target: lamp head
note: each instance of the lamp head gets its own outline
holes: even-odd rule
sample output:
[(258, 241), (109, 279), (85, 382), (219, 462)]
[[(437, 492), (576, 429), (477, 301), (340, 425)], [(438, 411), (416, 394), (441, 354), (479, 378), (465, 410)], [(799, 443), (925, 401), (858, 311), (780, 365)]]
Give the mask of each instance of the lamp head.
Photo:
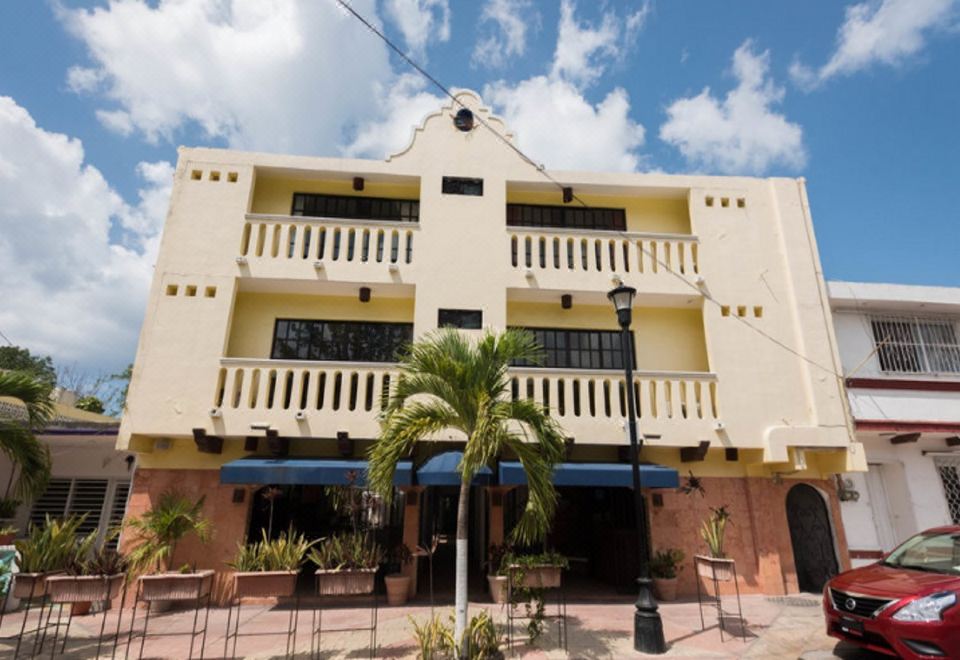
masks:
[(612, 302), (616, 310), (619, 324), (623, 328), (629, 327), (632, 319), (632, 313), (633, 301), (636, 294), (636, 289), (628, 286), (620, 285), (607, 294), (608, 299)]

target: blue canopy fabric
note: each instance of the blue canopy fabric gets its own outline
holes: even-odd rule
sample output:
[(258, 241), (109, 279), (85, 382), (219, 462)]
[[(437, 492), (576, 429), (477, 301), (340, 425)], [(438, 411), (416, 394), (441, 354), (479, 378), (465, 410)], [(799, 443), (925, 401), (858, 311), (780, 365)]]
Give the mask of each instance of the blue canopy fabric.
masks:
[[(448, 451), (436, 455), (427, 460), (417, 471), (417, 481), (419, 485), (432, 486), (459, 486), (461, 482), (461, 476), (457, 469), (463, 457), (463, 451)], [(489, 467), (484, 466), (473, 479), (472, 485), (481, 485), (490, 483), (494, 474)]]
[[(560, 463), (555, 466), (553, 480), (554, 486), (632, 487), (632, 469), (630, 464), (624, 463)], [(679, 484), (678, 470), (664, 466), (653, 464), (640, 464), (641, 488), (677, 488)], [(526, 485), (526, 475), (519, 461), (502, 461), (499, 466), (500, 485)]]
[[(356, 485), (364, 485), (366, 480), (367, 460), (292, 458), (242, 458), (223, 464), (220, 470), (220, 481), (224, 484), (273, 484), (296, 485), (349, 485), (348, 473), (354, 470), (357, 474)], [(398, 462), (394, 477), (394, 486), (410, 485), (412, 477), (412, 461), (407, 460)]]

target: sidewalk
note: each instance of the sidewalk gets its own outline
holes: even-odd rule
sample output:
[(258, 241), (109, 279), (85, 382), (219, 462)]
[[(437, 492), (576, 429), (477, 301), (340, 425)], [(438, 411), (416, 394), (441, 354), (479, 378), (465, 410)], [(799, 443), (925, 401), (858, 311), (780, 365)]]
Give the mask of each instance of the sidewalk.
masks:
[[(743, 634), (733, 610), (722, 642), (714, 608), (703, 607), (707, 630), (702, 630), (697, 601), (661, 604), (665, 636), (670, 647), (666, 657), (691, 658), (831, 658), (837, 642), (824, 634), (819, 599), (810, 595), (782, 597), (744, 596), (742, 600), (746, 631), (746, 643), (739, 635)], [(633, 607), (629, 598), (597, 603), (568, 603), (568, 652), (559, 649), (557, 627), (549, 624), (535, 648), (516, 642), (509, 657), (538, 658), (613, 658), (644, 657), (632, 651)], [(414, 658), (417, 650), (408, 617), (429, 618), (430, 607), (419, 602), (401, 607), (380, 606), (377, 638), (379, 658)], [(240, 627), (241, 633), (286, 631), (289, 609), (261, 604), (244, 605)], [(368, 632), (323, 633), (321, 657), (325, 659), (369, 657)], [(101, 620), (100, 614), (73, 618), (67, 650), (67, 658), (94, 658)], [(283, 656), (286, 637), (282, 636), (240, 638), (237, 647), (237, 657), (264, 658)], [(204, 654), (205, 658), (224, 658), (227, 609), (211, 608)], [(188, 654), (189, 637), (148, 638), (143, 658), (185, 658)], [(359, 608), (323, 611), (323, 627), (357, 627), (369, 624), (370, 610)], [(194, 613), (180, 611), (150, 617), (150, 633), (189, 630)], [(310, 650), (311, 611), (303, 610), (298, 618), (297, 656), (308, 657)], [(0, 634), (3, 638), (18, 632), (22, 615), (7, 615)], [(506, 611), (489, 603), (470, 603), (472, 612), (488, 607), (498, 622), (506, 623)], [(118, 658), (126, 653), (126, 634), (130, 624), (130, 610), (124, 612)], [(0, 639), (0, 657), (11, 657), (15, 642)], [(874, 657), (852, 651), (841, 653), (848, 660)], [(106, 630), (116, 629), (116, 614), (109, 612)], [(514, 633), (521, 642), (526, 640), (522, 626), (517, 626)], [(131, 658), (139, 653), (139, 639), (130, 648)], [(137, 612), (136, 630), (142, 629), (143, 612)], [(725, 601), (725, 612), (735, 607), (735, 600)], [(452, 613), (452, 607), (436, 607), (439, 613)], [(198, 657), (201, 643), (198, 636), (194, 652)], [(111, 649), (107, 644), (101, 657), (109, 657)], [(44, 652), (48, 657), (52, 649), (48, 639)], [(24, 640), (28, 652), (32, 639)], [(547, 615), (556, 611), (548, 604)]]

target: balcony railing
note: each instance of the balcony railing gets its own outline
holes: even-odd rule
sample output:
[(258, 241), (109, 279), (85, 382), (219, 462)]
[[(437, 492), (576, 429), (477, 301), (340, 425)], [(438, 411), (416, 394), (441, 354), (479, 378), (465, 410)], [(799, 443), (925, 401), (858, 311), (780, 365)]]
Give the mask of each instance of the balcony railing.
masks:
[(614, 237), (599, 237), (598, 232), (571, 230), (508, 228), (511, 234), (510, 245), (510, 264), (517, 269), (563, 271), (581, 273), (593, 272), (627, 274), (666, 274), (667, 269), (689, 276), (699, 273), (698, 242), (697, 237), (669, 234), (620, 233)]
[(241, 257), (257, 259), (314, 262), (336, 262), (410, 264), (413, 259), (414, 234), (419, 230), (416, 224), (385, 221), (357, 220), (291, 216), (265, 216), (257, 214), (248, 214), (244, 225), (239, 252)]
[[(334, 433), (338, 430), (347, 430), (356, 435), (373, 437), (379, 431), (375, 420), (399, 375), (395, 364), (315, 362), (226, 358), (222, 362), (212, 404), (228, 423), (232, 418), (239, 424), (232, 432), (246, 432), (250, 421), (270, 421), (283, 433), (298, 433), (293, 414), (303, 412), (305, 417), (319, 418), (319, 426), (311, 429), (313, 435)], [(551, 411), (567, 432), (584, 442), (607, 443), (623, 437), (622, 421), (626, 416), (627, 401), (623, 377), (611, 370), (562, 370), (531, 368), (512, 368), (511, 373), (511, 395), (515, 398), (531, 398)], [(711, 373), (689, 372), (638, 372), (634, 377), (633, 392), (641, 431), (645, 433), (677, 432), (671, 440), (693, 442), (695, 435), (711, 429), (718, 418), (716, 377)]]

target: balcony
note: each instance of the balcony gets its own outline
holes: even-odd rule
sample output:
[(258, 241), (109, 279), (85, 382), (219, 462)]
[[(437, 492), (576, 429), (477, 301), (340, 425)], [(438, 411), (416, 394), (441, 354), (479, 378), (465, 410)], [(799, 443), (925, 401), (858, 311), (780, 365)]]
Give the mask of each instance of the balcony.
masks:
[[(375, 438), (380, 430), (376, 419), (397, 375), (395, 364), (315, 362), (233, 358), (223, 358), (212, 403), (220, 412), (224, 435), (249, 435), (251, 423), (267, 422), (282, 435), (297, 437), (332, 437), (338, 431), (348, 431), (352, 437)], [(513, 397), (529, 397), (550, 408), (568, 436), (575, 437), (578, 444), (618, 444), (627, 442), (623, 422), (627, 413), (622, 377), (613, 371), (567, 370), (517, 368), (511, 369)], [(637, 372), (633, 384), (640, 432), (663, 437), (659, 445), (691, 446), (713, 434), (717, 413), (716, 377), (708, 372)]]
[(419, 225), (409, 222), (255, 214), (246, 214), (238, 256), (242, 274), (254, 277), (273, 278), (377, 282), (389, 283), (397, 280), (392, 271), (413, 263), (415, 234), (419, 231)]
[(564, 290), (606, 290), (610, 288), (611, 278), (615, 273), (626, 284), (636, 287), (641, 292), (674, 295), (690, 295), (690, 285), (699, 274), (698, 238), (690, 235), (523, 227), (507, 227), (510, 237), (509, 263), (517, 277), (510, 287)]

